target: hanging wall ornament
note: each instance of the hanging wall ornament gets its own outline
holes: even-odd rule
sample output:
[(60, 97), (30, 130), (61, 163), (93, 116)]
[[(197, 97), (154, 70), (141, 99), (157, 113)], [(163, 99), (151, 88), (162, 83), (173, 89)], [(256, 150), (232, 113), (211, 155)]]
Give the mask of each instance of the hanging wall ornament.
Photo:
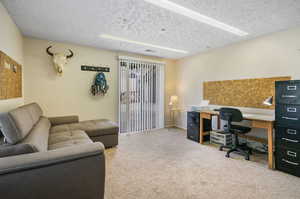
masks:
[(100, 95), (104, 96), (107, 92), (109, 88), (105, 75), (103, 72), (101, 72), (96, 75), (94, 83), (91, 87), (91, 91), (92, 95), (97, 96), (95, 95)]

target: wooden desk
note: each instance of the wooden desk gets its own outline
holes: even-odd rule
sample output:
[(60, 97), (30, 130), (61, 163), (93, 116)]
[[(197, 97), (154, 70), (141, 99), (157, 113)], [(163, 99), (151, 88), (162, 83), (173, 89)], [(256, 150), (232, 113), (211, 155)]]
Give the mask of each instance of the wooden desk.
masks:
[[(262, 128), (267, 130), (268, 138), (268, 165), (270, 169), (274, 169), (274, 164), (273, 143), (273, 131), (275, 119), (274, 116), (258, 114), (243, 113), (244, 120), (248, 120), (252, 121), (252, 127), (257, 128)], [(220, 112), (208, 110), (202, 110), (204, 111), (200, 111), (200, 144), (203, 144), (204, 140), (203, 136), (208, 134), (210, 132), (203, 132), (204, 126), (203, 128), (204, 121), (202, 120), (207, 119), (212, 119), (212, 116), (217, 115), (218, 117), (219, 113)]]

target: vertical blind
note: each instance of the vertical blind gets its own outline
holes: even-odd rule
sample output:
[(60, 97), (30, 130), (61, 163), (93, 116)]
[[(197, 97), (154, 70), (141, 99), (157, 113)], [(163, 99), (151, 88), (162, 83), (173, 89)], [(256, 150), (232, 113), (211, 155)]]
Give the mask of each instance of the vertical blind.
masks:
[(148, 61), (125, 57), (119, 57), (119, 72), (120, 76), (119, 81), (119, 95), (120, 99), (119, 104), (119, 111), (120, 131), (121, 133), (140, 132), (163, 127), (163, 119), (164, 108), (163, 104), (164, 94), (163, 90), (164, 88), (164, 63)]

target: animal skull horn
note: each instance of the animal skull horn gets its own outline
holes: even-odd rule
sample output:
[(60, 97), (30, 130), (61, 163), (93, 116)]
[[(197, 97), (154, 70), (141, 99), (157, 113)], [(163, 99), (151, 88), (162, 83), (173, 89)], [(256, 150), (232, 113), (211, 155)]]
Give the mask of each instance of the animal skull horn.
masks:
[(74, 55), (73, 51), (69, 49), (67, 50), (69, 50), (71, 54), (69, 55), (67, 55), (67, 57), (68, 59), (73, 57)]
[(67, 59), (69, 59), (73, 57), (74, 55), (74, 53), (69, 49), (70, 54), (68, 55), (66, 55), (62, 53), (53, 53), (49, 50), (53, 47), (51, 46), (49, 46), (46, 50), (47, 54), (48, 54), (53, 57), (53, 59), (54, 67), (56, 71), (60, 76), (62, 75), (64, 66), (67, 64)]
[(46, 51), (50, 56), (54, 56), (54, 54), (50, 52), (50, 48), (52, 48), (52, 46), (49, 46), (46, 50)]

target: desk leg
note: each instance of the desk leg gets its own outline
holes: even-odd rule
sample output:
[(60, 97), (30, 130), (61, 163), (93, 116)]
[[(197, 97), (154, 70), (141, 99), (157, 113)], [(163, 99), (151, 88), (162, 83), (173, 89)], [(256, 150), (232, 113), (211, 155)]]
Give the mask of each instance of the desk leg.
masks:
[(274, 155), (273, 150), (273, 126), (274, 125), (270, 124), (267, 129), (268, 135), (268, 165), (270, 169), (274, 169), (274, 157), (273, 153)]
[(203, 144), (204, 140), (203, 132), (204, 130), (204, 119), (201, 115), (201, 112), (200, 115), (200, 129), (199, 136), (200, 144)]

